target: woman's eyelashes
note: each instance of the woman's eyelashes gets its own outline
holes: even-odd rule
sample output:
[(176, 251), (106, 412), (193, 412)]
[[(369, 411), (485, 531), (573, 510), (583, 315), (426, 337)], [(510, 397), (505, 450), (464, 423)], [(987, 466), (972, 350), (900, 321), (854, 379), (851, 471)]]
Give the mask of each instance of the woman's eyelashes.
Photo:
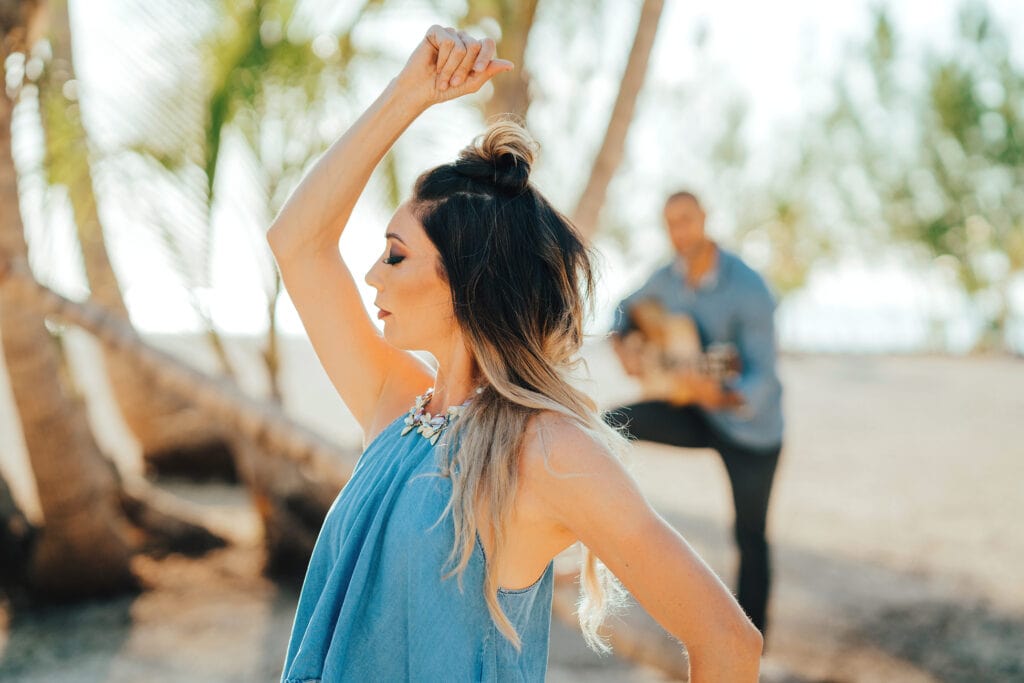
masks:
[(395, 265), (401, 262), (406, 257), (398, 255), (389, 254), (382, 262), (388, 265)]

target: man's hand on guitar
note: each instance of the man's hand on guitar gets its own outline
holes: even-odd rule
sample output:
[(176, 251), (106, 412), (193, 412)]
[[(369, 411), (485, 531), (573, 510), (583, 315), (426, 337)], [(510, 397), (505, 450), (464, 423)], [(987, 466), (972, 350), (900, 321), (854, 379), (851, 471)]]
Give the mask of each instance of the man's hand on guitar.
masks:
[(725, 383), (740, 370), (735, 348), (730, 344), (711, 344), (704, 350), (696, 325), (691, 318), (683, 314), (667, 315), (659, 303), (647, 300), (630, 308), (631, 319), (637, 327), (611, 336), (612, 345), (626, 373), (640, 380), (646, 400), (663, 400), (675, 405), (698, 405), (709, 410), (739, 409), (745, 405), (742, 396), (725, 388)]
[(743, 404), (743, 398), (737, 393), (725, 389), (718, 378), (693, 371), (681, 371), (674, 374), (673, 380), (675, 385), (678, 389), (670, 401), (681, 405), (690, 404), (697, 404), (708, 410), (718, 410), (740, 408)]
[(641, 377), (644, 373), (644, 363), (643, 358), (644, 342), (641, 335), (637, 331), (623, 335), (616, 334), (611, 337), (612, 345), (626, 374), (633, 377)]

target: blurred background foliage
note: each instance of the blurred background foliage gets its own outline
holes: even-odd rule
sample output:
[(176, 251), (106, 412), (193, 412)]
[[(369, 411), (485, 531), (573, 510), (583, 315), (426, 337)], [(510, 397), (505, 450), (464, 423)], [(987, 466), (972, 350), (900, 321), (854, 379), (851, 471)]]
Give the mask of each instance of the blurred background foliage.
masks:
[(1024, 265), (1024, 96), (1024, 69), (1012, 60), (1010, 37), (982, 3), (962, 4), (954, 42), (916, 56), (905, 47), (900, 30), (884, 9), (875, 11), (873, 35), (859, 48), (860, 59), (851, 59), (835, 82), (836, 104), (824, 120), (834, 142), (830, 149), (836, 185), (849, 188), (844, 194), (847, 221), (854, 225), (880, 226), (878, 239), (910, 242), (935, 260), (935, 266), (951, 271), (987, 320), (988, 332), (979, 343), (990, 346), (998, 345), (1010, 314), (1008, 286)]
[[(715, 233), (761, 269), (783, 299), (807, 286), (809, 276), (855, 253), (870, 261), (894, 246), (904, 250), (913, 268), (956, 283), (985, 322), (977, 348), (1000, 348), (1014, 315), (1013, 294), (1024, 260), (1024, 195), (1022, 187), (1022, 64), (1013, 58), (1011, 36), (982, 1), (962, 2), (954, 40), (940, 45), (910, 46), (884, 4), (871, 11), (868, 33), (845, 49), (840, 66), (822, 82), (807, 82), (807, 99), (798, 116), (777, 123), (770, 144), (750, 136), (750, 98), (708, 47), (715, 29), (698, 19), (687, 36), (661, 33), (658, 40), (686, 44), (694, 75), (678, 83), (649, 80), (637, 100), (623, 153), (614, 162), (607, 195), (598, 197), (595, 240), (629, 268), (650, 267), (652, 246), (661, 249), (659, 199), (679, 187), (693, 187), (710, 199)], [(268, 333), (264, 349), (271, 394), (276, 396), (277, 319), (282, 288), (262, 238), (263, 231), (307, 166), (353, 120), (374, 90), (402, 64), (408, 46), (379, 28), (424, 17), (495, 37), (506, 57), (522, 62), (514, 77), (455, 107), (464, 120), (480, 122), (501, 111), (512, 111), (526, 120), (545, 150), (537, 178), (561, 207), (578, 206), (608, 141), (611, 107), (629, 52), (621, 27), (623, 5), (600, 0), (465, 1), (364, 0), (340, 5), (313, 0), (191, 0), (166, 6), (134, 0), (118, 4), (117, 24), (137, 26), (142, 39), (111, 47), (123, 52), (126, 106), (110, 132), (97, 129), (98, 108), (87, 120), (100, 207), (115, 206), (149, 234), (219, 356), (223, 372), (232, 373), (211, 312), (212, 261), (218, 248), (218, 210), (247, 225), (247, 243), (229, 242), (240, 258), (256, 257)], [(420, 141), (409, 135), (387, 156), (370, 189), (383, 210), (393, 209), (423, 165)], [(46, 53), (10, 60), (7, 81), (44, 72)], [(136, 267), (114, 248), (114, 270), (126, 273)], [(41, 165), (57, 169), (62, 153), (53, 147)], [(639, 17), (645, 3), (636, 0), (628, 8)], [(557, 68), (544, 68), (557, 49)], [(59, 261), (44, 253), (38, 263)], [(87, 111), (89, 86), (81, 89)]]

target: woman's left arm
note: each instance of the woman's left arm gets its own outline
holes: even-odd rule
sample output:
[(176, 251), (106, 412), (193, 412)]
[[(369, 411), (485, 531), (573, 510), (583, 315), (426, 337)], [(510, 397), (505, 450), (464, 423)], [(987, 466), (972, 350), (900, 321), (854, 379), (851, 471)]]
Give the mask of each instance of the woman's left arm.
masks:
[(577, 428), (561, 418), (538, 419), (524, 447), (524, 482), (550, 519), (588, 547), (610, 569), (635, 598), (666, 630), (685, 644), (689, 656), (692, 681), (757, 682), (763, 639), (726, 587), (683, 538), (650, 505), (618, 458)]

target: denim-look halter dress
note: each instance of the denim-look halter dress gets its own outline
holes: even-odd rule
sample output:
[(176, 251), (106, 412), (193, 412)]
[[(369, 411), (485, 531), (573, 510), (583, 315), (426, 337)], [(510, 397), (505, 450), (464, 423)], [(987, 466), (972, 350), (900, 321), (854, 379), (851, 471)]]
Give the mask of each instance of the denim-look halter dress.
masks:
[(282, 683), (408, 681), (544, 681), (547, 664), (553, 581), (553, 562), (533, 585), (519, 590), (499, 590), (498, 600), (519, 634), (523, 645), (519, 653), (497, 629), (486, 606), (483, 590), (485, 559), (479, 536), (463, 576), (461, 593), (455, 576), (441, 580), (455, 535), (450, 517), (435, 525), (450, 498), (451, 481), (438, 475), (436, 447), (415, 431), (403, 436), (403, 415), (382, 431), (361, 455), (352, 476), (329, 509), (314, 548), (300, 594), (282, 674)]

